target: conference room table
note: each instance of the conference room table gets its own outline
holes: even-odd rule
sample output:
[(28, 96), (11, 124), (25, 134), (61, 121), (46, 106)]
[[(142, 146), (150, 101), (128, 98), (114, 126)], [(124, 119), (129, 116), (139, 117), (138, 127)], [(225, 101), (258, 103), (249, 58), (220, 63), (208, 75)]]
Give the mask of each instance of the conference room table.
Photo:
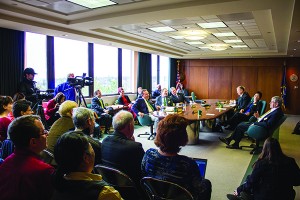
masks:
[[(206, 120), (214, 120), (221, 117), (227, 112), (235, 107), (235, 104), (229, 104), (229, 100), (211, 99), (202, 99), (207, 102), (204, 104), (194, 103), (186, 104), (185, 109), (184, 108), (182, 112), (180, 112), (181, 108), (177, 110), (179, 110), (179, 112), (174, 112), (174, 107), (168, 107), (163, 111), (155, 111), (152, 115), (159, 117), (161, 120), (169, 114), (177, 114), (184, 117), (185, 118), (190, 121), (190, 123), (187, 127), (188, 139), (188, 144), (197, 144), (199, 140), (200, 126), (200, 122)], [(217, 103), (217, 102), (223, 104), (221, 108)], [(199, 110), (201, 111), (201, 115), (197, 115)]]

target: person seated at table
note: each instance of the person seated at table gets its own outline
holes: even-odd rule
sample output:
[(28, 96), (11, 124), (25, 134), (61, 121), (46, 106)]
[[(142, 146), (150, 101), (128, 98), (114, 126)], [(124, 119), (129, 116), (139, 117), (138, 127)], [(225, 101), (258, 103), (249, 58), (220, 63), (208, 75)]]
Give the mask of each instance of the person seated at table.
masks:
[(294, 158), (289, 157), (284, 154), (277, 139), (273, 138), (268, 138), (264, 143), (262, 152), (259, 156), (257, 160), (253, 165), (253, 169), (251, 174), (247, 178), (245, 182), (235, 190), (233, 195), (231, 194), (227, 194), (227, 198), (230, 200), (244, 200), (244, 197), (251, 197), (246, 199), (261, 200), (261, 199), (276, 200), (295, 200), (295, 191), (292, 186), (300, 186), (300, 170)]
[[(278, 121), (282, 118), (284, 114), (281, 108), (282, 103), (282, 99), (278, 96), (275, 96), (271, 98), (270, 105), (270, 110), (260, 117), (258, 113), (254, 113), (254, 115), (257, 119), (257, 121), (252, 123), (250, 122), (241, 122), (236, 128), (232, 134), (228, 137), (227, 138), (219, 137), (219, 140), (226, 144), (226, 148), (233, 149), (240, 149), (239, 144), (241, 140), (244, 136), (244, 134), (248, 129), (253, 124), (261, 127), (265, 129), (265, 133), (268, 134), (269, 130), (273, 130), (274, 127)], [(231, 145), (230, 144), (232, 140), (236, 141)], [(267, 134), (265, 137), (267, 138)]]
[(184, 96), (188, 96), (189, 94), (187, 89), (185, 89), (183, 83), (178, 82), (176, 86), (177, 93), (180, 93), (184, 95)]
[(142, 98), (142, 92), (143, 88), (142, 87), (138, 87), (137, 92), (137, 98)]
[(134, 104), (133, 103), (132, 109), (135, 113), (137, 116), (144, 117), (144, 115), (149, 115), (149, 116), (154, 123), (153, 127), (155, 132), (156, 132), (157, 125), (159, 121), (159, 118), (154, 116), (152, 112), (156, 110), (155, 106), (153, 106), (149, 100), (149, 92), (145, 89), (143, 89), (142, 94), (142, 98), (137, 99)]
[(183, 93), (178, 93), (176, 89), (177, 88), (172, 87), (170, 88), (171, 92), (171, 98), (173, 102), (173, 103), (177, 104), (175, 103), (190, 103), (190, 100), (188, 98), (187, 99)]
[(231, 118), (224, 122), (220, 122), (220, 125), (225, 126), (230, 126), (225, 128), (227, 130), (234, 130), (238, 124), (244, 121), (248, 121), (253, 115), (254, 113), (259, 112), (261, 111), (262, 107), (263, 106), (261, 101), (260, 100), (262, 96), (262, 92), (257, 91), (253, 97), (253, 101), (250, 101), (250, 102), (246, 107), (245, 109), (241, 109), (239, 112), (235, 112), (235, 113)]
[(13, 101), (11, 97), (9, 96), (0, 96), (0, 140), (1, 142), (5, 140), (7, 137), (7, 131), (8, 127), (11, 122), (11, 120), (12, 119), (8, 118), (8, 114), (12, 111)]
[(200, 172), (196, 163), (193, 159), (183, 155), (178, 155), (178, 152), (188, 143), (188, 137), (186, 128), (189, 123), (185, 118), (178, 115), (170, 114), (160, 121), (158, 125), (156, 138), (155, 138), (154, 142), (158, 149), (151, 148), (146, 151), (142, 161), (141, 167), (143, 175), (176, 183), (191, 192), (194, 198), (195, 199), (208, 200), (211, 196), (212, 187), (210, 181), (201, 177)]
[(156, 88), (158, 88), (152, 92), (152, 97), (150, 98), (155, 99), (157, 99), (155, 98), (161, 95), (161, 84), (157, 84)]
[(162, 108), (166, 107), (167, 106), (173, 106), (173, 102), (171, 98), (168, 95), (168, 90), (167, 88), (163, 88), (161, 92), (161, 95), (156, 98), (155, 105), (156, 109), (159, 110)]
[(94, 167), (95, 161), (95, 153), (92, 147), (87, 138), (83, 133), (73, 132), (69, 132), (62, 135), (58, 140), (55, 146), (54, 155), (56, 161), (58, 165), (58, 168), (55, 174), (54, 182), (54, 186), (55, 190), (52, 198), (53, 200), (66, 199), (89, 199), (102, 200), (109, 199), (113, 200), (118, 199), (122, 199), (118, 191), (117, 191), (111, 186), (103, 180), (101, 175), (95, 174), (92, 173)]
[(110, 113), (109, 109), (106, 108), (103, 101), (102, 96), (101, 90), (99, 89), (94, 92), (95, 96), (92, 100), (91, 107), (92, 110), (95, 111), (99, 118), (98, 121), (100, 125), (104, 125), (105, 127), (104, 135), (105, 134), (109, 134), (109, 131), (112, 124), (112, 116), (108, 113)]
[(50, 126), (60, 117), (58, 113), (57, 112), (59, 108), (59, 107), (65, 100), (65, 95), (61, 92), (59, 92), (54, 98), (48, 101), (45, 111), (45, 118), (47, 122), (47, 125)]

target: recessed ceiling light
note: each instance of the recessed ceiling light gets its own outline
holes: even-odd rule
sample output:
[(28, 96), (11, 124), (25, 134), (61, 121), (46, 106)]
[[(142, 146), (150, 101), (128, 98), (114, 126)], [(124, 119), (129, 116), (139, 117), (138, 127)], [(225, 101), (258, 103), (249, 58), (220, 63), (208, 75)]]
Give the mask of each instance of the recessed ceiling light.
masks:
[(244, 25), (246, 23), (243, 22), (239, 22), (236, 24), (240, 25)]
[(155, 32), (169, 32), (176, 31), (176, 30), (168, 26), (164, 26), (166, 27), (159, 27), (147, 28)]
[(208, 23), (198, 23), (196, 24), (203, 28), (208, 28), (206, 29), (211, 28), (218, 28), (227, 27), (226, 24), (225, 24), (222, 22), (212, 22)]
[(214, 36), (219, 37), (223, 37), (236, 36), (233, 32), (226, 32), (224, 33), (212, 33)]
[(295, 51), (298, 49), (293, 49)]
[(242, 40), (238, 39), (234, 40), (223, 40), (223, 42), (228, 43), (237, 43), (244, 42)]
[(184, 42), (191, 45), (204, 44), (203, 42), (199, 41), (194, 41), (190, 42)]
[(115, 2), (108, 0), (67, 0), (67, 1), (86, 7), (92, 9), (96, 8), (103, 7), (116, 4)]
[(200, 40), (205, 38), (205, 36), (201, 36), (192, 35), (188, 36), (184, 36), (185, 39), (190, 40)]
[(168, 36), (174, 39), (179, 39), (177, 40), (181, 39), (184, 39), (184, 36)]
[(230, 47), (235, 48), (247, 48), (249, 46), (245, 45), (233, 45)]

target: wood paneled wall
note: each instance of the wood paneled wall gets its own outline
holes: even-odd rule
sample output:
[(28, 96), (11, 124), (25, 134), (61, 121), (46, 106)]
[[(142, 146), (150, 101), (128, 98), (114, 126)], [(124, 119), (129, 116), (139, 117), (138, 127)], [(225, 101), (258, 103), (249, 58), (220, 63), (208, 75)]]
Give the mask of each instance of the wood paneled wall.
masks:
[(215, 99), (237, 99), (236, 88), (238, 85), (242, 85), (246, 87), (246, 90), (252, 97), (256, 91), (261, 91), (263, 94), (263, 99), (269, 102), (272, 96), (281, 96), (281, 85), (284, 62), (287, 67), (287, 102), (286, 113), (300, 115), (300, 106), (298, 106), (298, 100), (300, 102), (299, 81), (295, 82), (290, 81), (289, 76), (292, 74), (296, 74), (300, 79), (300, 58), (267, 58), (263, 59), (234, 59), (196, 60), (180, 60), (180, 67), (184, 70), (182, 70), (186, 77), (184, 81), (185, 86), (190, 92), (194, 91), (198, 99), (212, 98)]

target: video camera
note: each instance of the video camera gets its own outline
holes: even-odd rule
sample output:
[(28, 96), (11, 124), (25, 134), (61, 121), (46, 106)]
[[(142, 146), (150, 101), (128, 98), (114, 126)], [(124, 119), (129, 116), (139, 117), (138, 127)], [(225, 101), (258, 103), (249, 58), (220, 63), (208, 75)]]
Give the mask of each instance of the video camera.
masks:
[(70, 86), (72, 86), (76, 88), (83, 88), (85, 86), (89, 86), (93, 85), (94, 82), (92, 77), (86, 77), (86, 73), (82, 73), (84, 74), (81, 76), (77, 76), (74, 78), (68, 78), (67, 81), (68, 82)]
[(44, 91), (39, 90), (35, 90), (37, 91), (32, 95), (35, 95), (37, 100), (48, 99), (50, 99), (54, 97), (54, 91), (53, 89), (49, 89)]

